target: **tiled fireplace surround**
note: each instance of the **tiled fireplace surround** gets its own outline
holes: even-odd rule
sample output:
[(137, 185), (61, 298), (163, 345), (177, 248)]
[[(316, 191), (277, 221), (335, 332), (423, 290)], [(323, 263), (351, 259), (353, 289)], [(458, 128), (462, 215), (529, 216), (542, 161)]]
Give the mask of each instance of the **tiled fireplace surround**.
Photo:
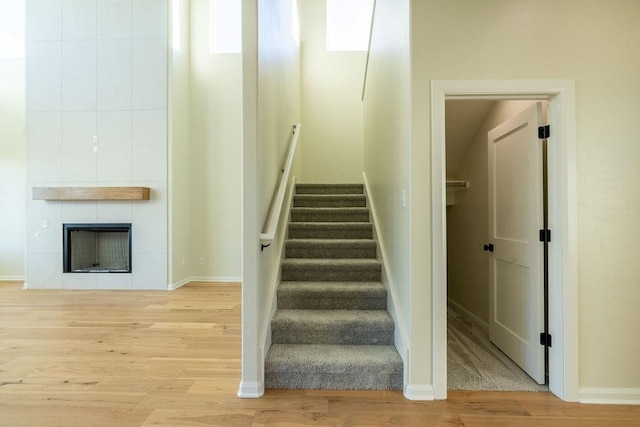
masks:
[[(167, 0), (27, 0), (27, 47), (28, 221), (27, 288), (101, 289), (167, 289), (167, 67), (168, 55)], [(132, 272), (128, 274), (63, 274), (62, 227), (63, 223), (132, 223)], [(46, 201), (32, 199), (32, 188), (45, 186), (142, 186), (152, 188), (149, 201)]]

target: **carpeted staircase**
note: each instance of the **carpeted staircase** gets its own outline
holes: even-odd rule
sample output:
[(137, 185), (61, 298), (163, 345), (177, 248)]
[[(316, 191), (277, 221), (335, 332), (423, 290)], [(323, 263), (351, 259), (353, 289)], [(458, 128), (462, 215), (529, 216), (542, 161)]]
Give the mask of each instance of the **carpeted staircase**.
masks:
[(337, 185), (297, 184), (281, 270), (282, 281), (277, 292), (277, 310), (272, 320), (272, 344), (265, 362), (265, 388), (278, 389), (341, 389), (388, 390), (403, 389), (403, 363), (394, 346), (394, 321), (386, 310), (387, 294), (381, 279), (381, 264), (376, 258), (376, 243), (373, 239), (373, 229), (362, 185), (343, 184)]

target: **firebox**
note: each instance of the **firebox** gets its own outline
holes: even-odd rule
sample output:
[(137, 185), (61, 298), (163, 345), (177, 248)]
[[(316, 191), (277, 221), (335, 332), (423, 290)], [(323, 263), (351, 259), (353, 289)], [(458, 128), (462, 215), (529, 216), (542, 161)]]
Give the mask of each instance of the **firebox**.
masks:
[(63, 272), (68, 273), (131, 273), (132, 260), (131, 255), (131, 224), (116, 223), (112, 224), (91, 224), (63, 224)]

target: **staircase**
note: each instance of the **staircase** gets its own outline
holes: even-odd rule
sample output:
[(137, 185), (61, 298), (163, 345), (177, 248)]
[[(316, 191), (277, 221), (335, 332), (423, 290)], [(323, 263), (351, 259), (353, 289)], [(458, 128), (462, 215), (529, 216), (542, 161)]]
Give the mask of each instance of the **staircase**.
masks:
[(386, 310), (387, 292), (381, 281), (381, 264), (376, 258), (376, 243), (373, 239), (373, 225), (370, 221), (362, 184), (323, 185), (315, 184), (297, 184), (281, 270), (282, 279), (277, 292), (277, 310), (272, 320), (272, 345), (265, 361), (265, 386), (272, 389), (336, 389), (391, 390), (403, 389), (403, 363), (394, 346), (394, 321)]

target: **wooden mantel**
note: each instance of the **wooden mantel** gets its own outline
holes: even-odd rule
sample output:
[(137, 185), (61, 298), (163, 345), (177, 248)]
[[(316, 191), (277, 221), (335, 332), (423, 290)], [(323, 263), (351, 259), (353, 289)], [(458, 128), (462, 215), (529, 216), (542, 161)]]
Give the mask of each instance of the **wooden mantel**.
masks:
[(90, 201), (113, 200), (150, 200), (150, 187), (33, 187), (33, 200), (64, 201)]

